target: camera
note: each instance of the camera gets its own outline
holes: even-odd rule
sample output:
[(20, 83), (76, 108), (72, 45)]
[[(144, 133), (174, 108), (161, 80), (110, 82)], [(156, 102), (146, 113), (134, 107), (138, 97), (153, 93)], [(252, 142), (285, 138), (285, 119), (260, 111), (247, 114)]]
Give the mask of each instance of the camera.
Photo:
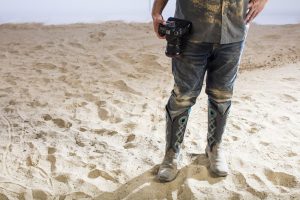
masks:
[(171, 57), (179, 57), (181, 54), (183, 50), (187, 36), (191, 33), (192, 23), (189, 21), (181, 19), (170, 17), (166, 22), (166, 24), (160, 24), (158, 30), (159, 35), (163, 37), (164, 36), (166, 36), (167, 44), (166, 50), (165, 52), (166, 56)]

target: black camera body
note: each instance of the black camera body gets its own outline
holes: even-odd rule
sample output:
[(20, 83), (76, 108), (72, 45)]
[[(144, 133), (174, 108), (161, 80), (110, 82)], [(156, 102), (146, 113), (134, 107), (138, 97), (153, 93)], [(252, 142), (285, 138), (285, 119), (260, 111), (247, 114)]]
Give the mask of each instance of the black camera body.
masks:
[(167, 44), (166, 50), (165, 52), (166, 56), (171, 57), (179, 57), (181, 54), (183, 50), (185, 44), (185, 40), (190, 33), (191, 32), (192, 24), (190, 21), (180, 19), (171, 17), (167, 20), (165, 25), (161, 24), (159, 25), (158, 34), (162, 36), (166, 36)]

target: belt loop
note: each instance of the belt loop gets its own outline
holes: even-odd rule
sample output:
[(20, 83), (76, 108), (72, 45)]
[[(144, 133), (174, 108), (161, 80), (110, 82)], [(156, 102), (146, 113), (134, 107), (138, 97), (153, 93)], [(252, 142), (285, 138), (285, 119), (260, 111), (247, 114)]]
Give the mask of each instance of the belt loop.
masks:
[(213, 43), (213, 47), (212, 52), (213, 54), (215, 50), (216, 49), (218, 44), (217, 43)]

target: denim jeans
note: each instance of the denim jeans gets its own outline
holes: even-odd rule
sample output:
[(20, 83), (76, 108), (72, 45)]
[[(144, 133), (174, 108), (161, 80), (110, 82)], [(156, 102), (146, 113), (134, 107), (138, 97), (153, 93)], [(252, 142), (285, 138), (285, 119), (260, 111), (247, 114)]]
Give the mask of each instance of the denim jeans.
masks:
[(244, 47), (245, 40), (242, 41), (228, 44), (208, 43), (195, 43), (188, 41), (181, 57), (177, 58), (172, 58), (172, 73), (174, 77), (174, 86), (168, 101), (165, 107), (172, 121), (177, 116), (190, 109), (196, 102), (196, 100), (200, 93), (203, 85), (204, 78), (206, 72), (206, 85), (205, 92), (208, 97), (208, 128), (207, 141), (210, 146), (221, 142), (222, 137), (226, 125), (226, 121), (231, 105), (231, 100), (233, 93), (233, 89), (239, 67), (241, 57)]

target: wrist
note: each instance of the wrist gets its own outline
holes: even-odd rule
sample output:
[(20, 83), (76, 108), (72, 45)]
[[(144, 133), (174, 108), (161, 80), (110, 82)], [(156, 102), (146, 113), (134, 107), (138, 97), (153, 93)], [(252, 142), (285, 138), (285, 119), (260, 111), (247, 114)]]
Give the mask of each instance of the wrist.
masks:
[(152, 19), (162, 18), (160, 17), (162, 17), (161, 13), (152, 13)]

